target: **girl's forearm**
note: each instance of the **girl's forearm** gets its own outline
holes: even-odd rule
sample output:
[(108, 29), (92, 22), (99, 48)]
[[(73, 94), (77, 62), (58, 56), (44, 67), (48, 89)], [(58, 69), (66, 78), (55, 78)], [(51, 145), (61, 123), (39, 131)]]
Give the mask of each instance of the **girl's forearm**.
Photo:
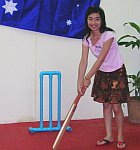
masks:
[(81, 82), (83, 81), (85, 74), (87, 66), (87, 63), (85, 63), (81, 62), (79, 66), (78, 75), (78, 81)]
[(99, 69), (103, 62), (104, 61), (101, 61), (97, 60), (92, 67), (85, 77), (87, 80), (90, 80)]

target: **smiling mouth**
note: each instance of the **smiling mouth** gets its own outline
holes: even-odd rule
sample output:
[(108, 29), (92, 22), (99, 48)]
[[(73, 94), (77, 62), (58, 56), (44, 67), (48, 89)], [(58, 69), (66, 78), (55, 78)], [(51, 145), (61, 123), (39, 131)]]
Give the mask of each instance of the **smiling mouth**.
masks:
[(99, 26), (95, 26), (91, 25), (90, 28), (95, 29)]

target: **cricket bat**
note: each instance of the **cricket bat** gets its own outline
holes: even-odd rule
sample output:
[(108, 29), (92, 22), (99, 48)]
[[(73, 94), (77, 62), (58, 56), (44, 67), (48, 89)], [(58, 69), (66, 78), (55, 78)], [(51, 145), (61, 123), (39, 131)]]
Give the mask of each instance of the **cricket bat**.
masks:
[[(72, 105), (71, 104), (71, 108), (70, 108), (68, 113), (62, 126), (60, 131), (59, 132), (53, 145), (53, 150), (57, 150), (59, 144), (62, 138), (64, 133), (65, 133), (67, 127), (70, 122), (73, 115), (77, 107), (77, 105), (82, 95), (80, 94), (78, 94), (75, 99)], [(85, 93), (85, 90), (84, 91)]]

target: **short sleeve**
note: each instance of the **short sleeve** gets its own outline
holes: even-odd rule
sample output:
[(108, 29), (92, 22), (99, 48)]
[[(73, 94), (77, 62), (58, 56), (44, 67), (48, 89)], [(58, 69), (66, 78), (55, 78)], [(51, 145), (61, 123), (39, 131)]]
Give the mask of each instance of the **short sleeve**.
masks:
[(83, 45), (87, 47), (89, 47), (89, 43), (87, 39), (85, 37), (82, 41)]
[(113, 38), (111, 37), (115, 38), (115, 36), (113, 32), (111, 31), (106, 31), (104, 38), (104, 42), (105, 42), (111, 38)]

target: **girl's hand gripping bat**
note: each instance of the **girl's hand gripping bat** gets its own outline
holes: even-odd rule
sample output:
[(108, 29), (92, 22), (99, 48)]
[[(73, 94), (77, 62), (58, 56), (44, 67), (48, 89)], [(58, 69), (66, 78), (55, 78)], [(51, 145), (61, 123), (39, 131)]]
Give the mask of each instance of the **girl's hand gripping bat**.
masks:
[[(62, 126), (60, 131), (59, 132), (53, 145), (53, 150), (57, 150), (57, 148), (62, 138), (64, 133), (65, 133), (67, 127), (70, 122), (73, 115), (76, 109), (78, 103), (82, 95), (80, 94), (78, 94), (75, 99), (72, 105), (71, 106), (71, 107), (68, 113)], [(86, 89), (84, 88), (83, 88), (83, 89), (84, 94)]]

